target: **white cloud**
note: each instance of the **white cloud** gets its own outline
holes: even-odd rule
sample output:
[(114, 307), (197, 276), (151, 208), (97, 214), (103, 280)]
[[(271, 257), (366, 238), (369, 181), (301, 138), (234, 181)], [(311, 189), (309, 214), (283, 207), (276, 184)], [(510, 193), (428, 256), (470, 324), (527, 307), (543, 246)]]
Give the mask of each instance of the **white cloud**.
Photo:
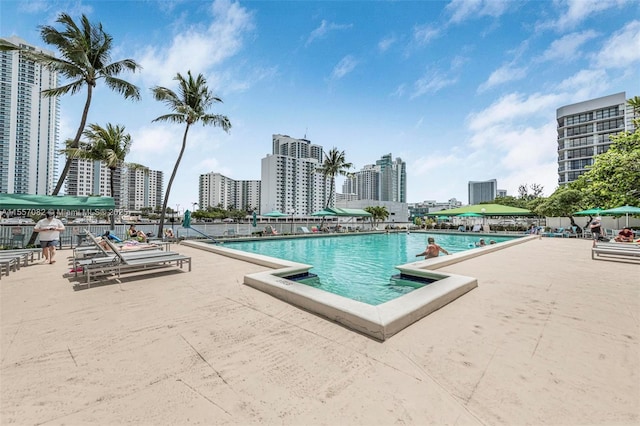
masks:
[(494, 132), (491, 134), (484, 133), (489, 130), (498, 128), (522, 119), (533, 120), (537, 115), (544, 114), (553, 114), (558, 105), (561, 105), (563, 95), (547, 94), (541, 94), (537, 93), (527, 96), (517, 93), (512, 93), (502, 97), (483, 111), (472, 113), (468, 116), (468, 126), (475, 134), (472, 138), (472, 143), (476, 146), (491, 145), (496, 139), (498, 132)]
[(481, 93), (491, 88), (508, 82), (520, 80), (526, 77), (527, 73), (527, 69), (522, 67), (514, 67), (513, 64), (506, 64), (491, 73), (488, 79), (478, 87), (478, 92)]
[(498, 17), (504, 14), (507, 10), (511, 2), (500, 0), (453, 0), (446, 6), (446, 10), (451, 14), (450, 23), (459, 23), (469, 19), (487, 16), (494, 17)]
[(225, 173), (220, 172), (221, 167), (219, 161), (215, 158), (206, 158), (195, 164), (194, 169), (204, 174), (212, 172), (224, 174)]
[(587, 30), (587, 31), (572, 33), (564, 36), (559, 39), (553, 41), (549, 47), (537, 60), (540, 61), (552, 61), (571, 62), (582, 56), (580, 50), (587, 42), (597, 37), (598, 34), (592, 30)]
[(434, 27), (427, 25), (422, 26), (417, 26), (414, 28), (413, 35), (414, 40), (420, 45), (426, 44), (436, 38), (440, 36), (441, 32), (440, 30)]
[(432, 153), (428, 155), (419, 157), (412, 161), (410, 159), (407, 170), (410, 170), (412, 175), (417, 176), (427, 176), (432, 175), (434, 170), (460, 162), (461, 158), (453, 154), (439, 155), (435, 153)]
[(149, 156), (160, 156), (169, 155), (175, 158), (179, 150), (184, 128), (178, 125), (171, 125), (159, 123), (154, 123), (151, 125), (141, 127), (131, 132), (132, 142), (130, 156), (134, 159), (130, 160), (147, 165), (149, 162)]
[(334, 31), (348, 29), (353, 26), (350, 24), (340, 24), (330, 23), (325, 20), (322, 20), (320, 26), (312, 31), (309, 36), (305, 44), (306, 47), (313, 42), (318, 39), (324, 38), (329, 32)]
[(335, 80), (340, 79), (355, 69), (358, 63), (351, 55), (346, 55), (334, 68), (331, 77), (331, 79)]
[(577, 102), (592, 98), (609, 90), (609, 78), (604, 70), (580, 70), (575, 74), (559, 82), (557, 86), (557, 91), (566, 93), (563, 103), (559, 105)]
[(412, 99), (416, 98), (428, 93), (434, 93), (457, 82), (457, 77), (449, 78), (444, 73), (437, 71), (429, 71), (414, 83), (414, 90), (410, 97)]
[(391, 93), (391, 96), (394, 97), (399, 97), (397, 98), (404, 96), (404, 95), (406, 91), (406, 85), (404, 84), (400, 84), (396, 89), (395, 91)]
[(383, 39), (378, 42), (378, 49), (382, 52), (386, 52), (397, 40), (395, 36), (390, 36)]
[(558, 19), (542, 23), (537, 26), (538, 30), (550, 28), (562, 31), (574, 28), (588, 18), (592, 18), (600, 12), (611, 8), (620, 7), (636, 0), (568, 0), (564, 1), (556, 1), (555, 4), (561, 8), (566, 8), (565, 13), (560, 13)]
[(151, 85), (170, 86), (177, 71), (184, 75), (188, 69), (196, 74), (201, 73), (205, 75), (215, 66), (238, 53), (242, 47), (244, 35), (252, 31), (254, 27), (252, 14), (237, 4), (226, 0), (215, 0), (212, 5), (213, 20), (205, 30), (195, 27), (188, 28), (183, 32), (175, 35), (171, 43), (167, 48), (149, 46), (141, 53), (134, 55), (141, 58), (139, 62), (143, 68), (142, 75)]
[(629, 23), (623, 28), (611, 36), (604, 44), (601, 50), (595, 56), (595, 62), (597, 66), (604, 68), (624, 68), (640, 61), (640, 21), (636, 20)]

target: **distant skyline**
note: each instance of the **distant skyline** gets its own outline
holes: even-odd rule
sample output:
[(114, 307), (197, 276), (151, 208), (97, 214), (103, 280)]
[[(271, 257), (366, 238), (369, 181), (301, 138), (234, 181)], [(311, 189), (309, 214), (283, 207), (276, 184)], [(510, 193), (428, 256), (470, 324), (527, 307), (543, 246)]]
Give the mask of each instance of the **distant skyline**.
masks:
[[(453, 197), (467, 204), (468, 181), (497, 180), (498, 187), (515, 196), (519, 185), (538, 183), (549, 196), (557, 186), (556, 108), (621, 91), (629, 98), (640, 94), (640, 2), (619, 0), (525, 1), (240, 1), (1, 1), (0, 6), (0, 37), (17, 36), (34, 45), (51, 50), (40, 38), (38, 25), (54, 25), (59, 12), (68, 13), (78, 22), (83, 12), (115, 39), (112, 60), (132, 58), (144, 67), (139, 74), (125, 74), (121, 77), (139, 86), (143, 97), (141, 102), (128, 102), (99, 83), (95, 91), (88, 123), (124, 125), (132, 137), (132, 151), (126, 159), (164, 172), (168, 182), (181, 143), (184, 126), (150, 122), (169, 111), (151, 97), (151, 86), (172, 86), (175, 73), (203, 73), (211, 90), (225, 101), (210, 112), (227, 115), (233, 126), (229, 135), (217, 128), (196, 126), (190, 131), (187, 149), (170, 195), (169, 207), (191, 208), (198, 199), (199, 174), (217, 172), (236, 180), (259, 180), (261, 159), (270, 153), (273, 133), (308, 139), (316, 145), (344, 150), (355, 171), (389, 153), (407, 162), (407, 200), (412, 203), (428, 200), (445, 201)], [(60, 142), (75, 135), (86, 93), (61, 97)]]

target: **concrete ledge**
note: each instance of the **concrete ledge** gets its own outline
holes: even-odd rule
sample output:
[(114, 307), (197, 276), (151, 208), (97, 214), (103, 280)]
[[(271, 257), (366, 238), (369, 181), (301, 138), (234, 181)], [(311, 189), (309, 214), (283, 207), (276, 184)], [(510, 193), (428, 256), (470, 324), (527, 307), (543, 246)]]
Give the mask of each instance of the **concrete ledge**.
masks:
[(181, 244), (275, 269), (274, 270), (245, 275), (244, 283), (293, 305), (333, 321), (378, 340), (384, 341), (408, 326), (451, 302), (477, 286), (477, 279), (465, 276), (433, 272), (438, 268), (538, 238), (532, 236), (475, 249), (455, 254), (397, 266), (402, 273), (413, 276), (433, 278), (437, 281), (392, 300), (376, 306), (357, 301), (283, 278), (291, 275), (308, 272), (313, 266), (251, 253), (244, 252), (216, 245), (193, 241), (183, 241)]

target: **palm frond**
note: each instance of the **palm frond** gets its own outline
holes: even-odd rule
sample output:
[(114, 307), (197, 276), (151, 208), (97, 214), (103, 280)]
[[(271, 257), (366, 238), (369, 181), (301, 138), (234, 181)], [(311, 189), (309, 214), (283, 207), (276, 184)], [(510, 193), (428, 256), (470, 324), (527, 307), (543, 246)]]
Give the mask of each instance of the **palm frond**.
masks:
[(141, 100), (140, 92), (138, 87), (122, 79), (117, 78), (109, 76), (105, 76), (105, 84), (111, 89), (123, 95), (127, 99), (132, 98), (136, 100)]
[(228, 117), (223, 115), (206, 115), (201, 117), (202, 125), (212, 125), (216, 127), (221, 127), (224, 131), (228, 132), (231, 128), (231, 123)]
[(57, 97), (69, 93), (74, 94), (78, 92), (84, 87), (85, 83), (82, 79), (71, 83), (67, 85), (49, 89), (43, 90), (41, 93), (46, 97)]
[(165, 121), (166, 121), (179, 124), (184, 123), (186, 122), (184, 114), (167, 114), (160, 116), (152, 120), (152, 122)]

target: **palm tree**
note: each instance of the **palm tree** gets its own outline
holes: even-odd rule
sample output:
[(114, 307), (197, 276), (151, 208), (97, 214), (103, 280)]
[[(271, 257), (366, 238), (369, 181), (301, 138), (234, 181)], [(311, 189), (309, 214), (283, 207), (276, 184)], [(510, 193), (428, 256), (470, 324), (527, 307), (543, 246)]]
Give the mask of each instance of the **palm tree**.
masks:
[(215, 103), (222, 103), (221, 99), (217, 97), (208, 89), (205, 78), (200, 74), (194, 79), (189, 70), (185, 79), (179, 72), (174, 78), (178, 83), (178, 94), (167, 88), (155, 86), (152, 90), (155, 99), (162, 102), (174, 112), (156, 118), (152, 121), (166, 121), (176, 123), (186, 123), (181, 149), (175, 164), (172, 174), (168, 183), (162, 208), (158, 231), (158, 235), (162, 237), (166, 211), (172, 185), (185, 150), (188, 132), (192, 124), (200, 121), (205, 125), (212, 125), (216, 127), (220, 127), (227, 133), (231, 127), (231, 123), (225, 115), (210, 114), (206, 111)]
[(389, 213), (386, 206), (372, 206), (364, 208), (364, 210), (372, 214), (371, 220), (372, 220), (374, 229), (376, 227), (379, 220), (385, 220), (389, 217)]
[(640, 114), (640, 97), (638, 96), (634, 96), (634, 97), (627, 100), (627, 104), (633, 108), (634, 115), (636, 115)]
[[(138, 87), (117, 77), (121, 73), (126, 70), (134, 72), (141, 67), (133, 60), (129, 58), (109, 64), (113, 38), (104, 31), (101, 24), (92, 25), (86, 15), (82, 15), (80, 28), (67, 13), (61, 13), (55, 21), (63, 26), (63, 30), (59, 31), (51, 26), (40, 26), (41, 38), (48, 44), (56, 46), (60, 53), (60, 58), (41, 52), (26, 50), (21, 51), (26, 57), (67, 78), (69, 82), (65, 85), (42, 91), (43, 96), (56, 97), (69, 93), (74, 94), (78, 92), (86, 85), (87, 95), (80, 123), (75, 137), (67, 148), (79, 148), (81, 135), (85, 127), (93, 92), (99, 79), (103, 79), (109, 88), (121, 94), (127, 99), (131, 98), (137, 100), (141, 99)], [(68, 157), (52, 195), (58, 194), (70, 168), (72, 158)]]
[(331, 207), (335, 185), (335, 177), (338, 175), (346, 176), (351, 168), (353, 167), (352, 163), (346, 162), (345, 153), (344, 151), (339, 151), (335, 147), (330, 150), (328, 154), (325, 154), (325, 158), (323, 163), (319, 170), (323, 174), (326, 188), (326, 180), (330, 177), (330, 189), (328, 198), (326, 200), (325, 208)]
[[(325, 209), (331, 207), (335, 185), (335, 179), (336, 175), (340, 175), (344, 176), (348, 175), (348, 170), (353, 167), (352, 163), (346, 162), (345, 151), (340, 151), (335, 147), (333, 147), (328, 154), (325, 154), (324, 162), (318, 171), (323, 174), (324, 180), (324, 187), (326, 190), (326, 180), (330, 177), (330, 187), (329, 196), (325, 198)], [(325, 218), (323, 215), (320, 226), (320, 230), (324, 228), (324, 222)]]
[[(103, 162), (110, 171), (110, 193), (113, 198), (115, 195), (115, 182), (114, 177), (117, 169), (124, 165), (125, 156), (129, 153), (131, 145), (131, 135), (125, 132), (125, 127), (108, 123), (105, 128), (95, 124), (89, 124), (88, 129), (83, 132), (86, 139), (76, 148), (73, 147), (73, 141), (68, 141), (68, 147), (63, 151), (69, 159), (82, 158)], [(115, 211), (111, 216), (111, 228), (115, 229)]]

